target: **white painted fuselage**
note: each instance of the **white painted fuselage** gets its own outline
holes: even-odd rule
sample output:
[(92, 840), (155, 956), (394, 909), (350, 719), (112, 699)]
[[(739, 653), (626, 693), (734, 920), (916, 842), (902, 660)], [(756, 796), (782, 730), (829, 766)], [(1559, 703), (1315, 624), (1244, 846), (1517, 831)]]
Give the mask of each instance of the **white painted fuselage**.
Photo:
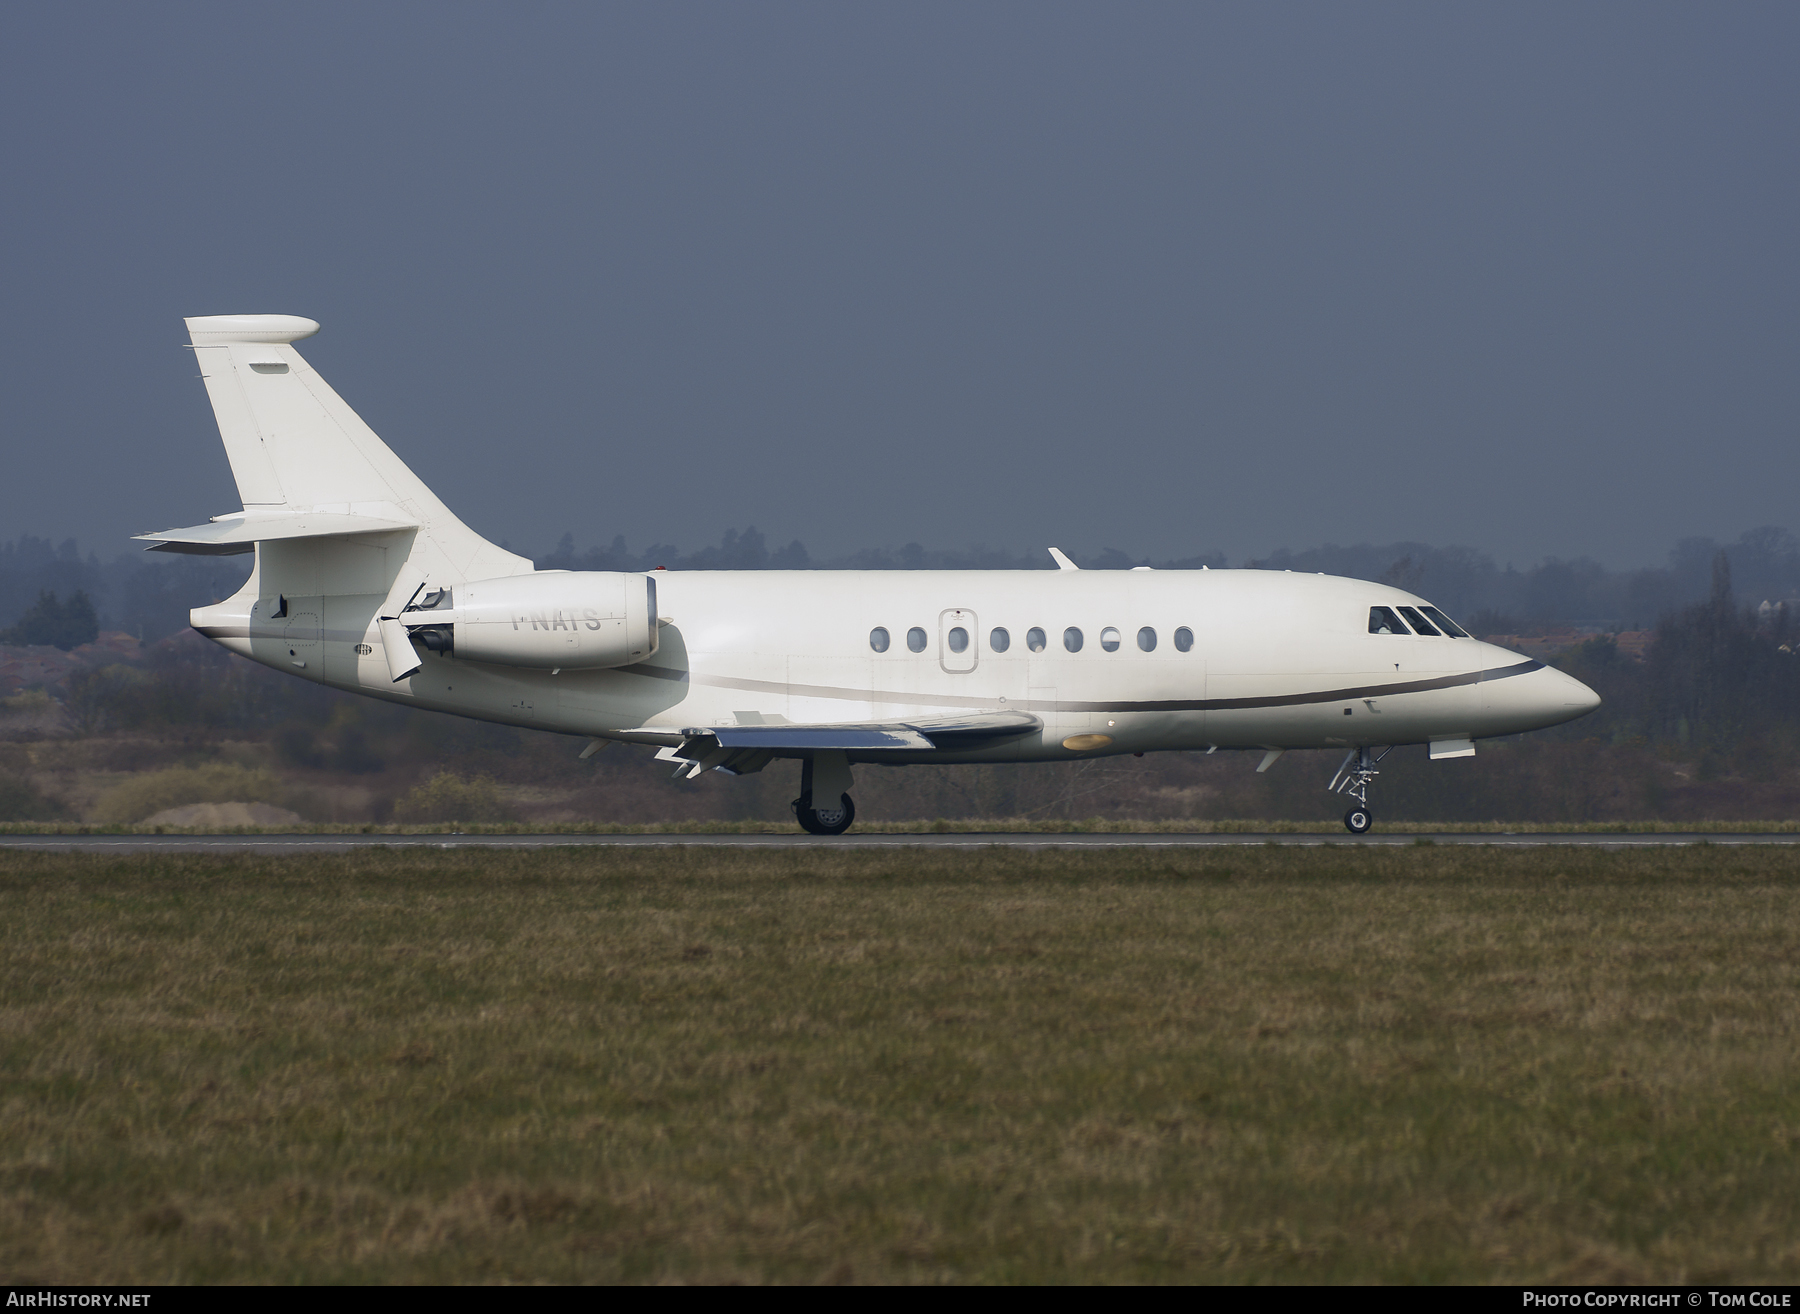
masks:
[[(1370, 607), (1417, 605), (1423, 600), (1388, 586), (1336, 577), (1250, 570), (1189, 571), (655, 572), (661, 644), (649, 660), (615, 669), (529, 670), (422, 652), (420, 669), (398, 684), (391, 679), (375, 625), (383, 594), (287, 595), (285, 618), (255, 624), (249, 612), (258, 597), (274, 595), (254, 579), (235, 600), (195, 613), (201, 630), (249, 658), (334, 687), (440, 711), (576, 734), (673, 743), (688, 728), (774, 723), (892, 722), (970, 712), (1029, 711), (1044, 723), (1038, 732), (952, 752), (908, 753), (905, 761), (1041, 761), (1115, 753), (1209, 748), (1321, 748), (1469, 739), (1518, 733), (1571, 720), (1598, 705), (1594, 693), (1566, 674), (1475, 639), (1369, 632)], [(971, 638), (963, 653), (952, 653), (947, 633), (960, 626)], [(887, 632), (886, 652), (873, 651), (871, 633)], [(924, 631), (921, 651), (907, 644), (912, 630)], [(1187, 652), (1176, 647), (1182, 629), (1193, 635)]]

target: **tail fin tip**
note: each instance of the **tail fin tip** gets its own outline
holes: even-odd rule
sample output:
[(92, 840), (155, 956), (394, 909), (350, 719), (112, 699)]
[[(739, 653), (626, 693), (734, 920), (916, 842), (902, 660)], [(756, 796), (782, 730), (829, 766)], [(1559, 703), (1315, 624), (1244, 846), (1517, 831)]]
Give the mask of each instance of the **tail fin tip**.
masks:
[(231, 343), (262, 344), (289, 343), (309, 337), (319, 332), (321, 325), (313, 319), (290, 315), (265, 314), (261, 315), (225, 315), (189, 317), (185, 320), (193, 345), (222, 345)]

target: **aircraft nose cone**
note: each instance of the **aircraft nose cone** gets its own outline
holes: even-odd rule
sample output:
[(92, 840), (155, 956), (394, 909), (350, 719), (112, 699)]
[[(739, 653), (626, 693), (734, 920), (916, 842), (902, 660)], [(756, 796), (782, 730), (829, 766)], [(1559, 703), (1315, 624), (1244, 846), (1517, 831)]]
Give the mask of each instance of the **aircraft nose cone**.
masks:
[(1570, 717), (1586, 714), (1597, 708), (1602, 701), (1599, 695), (1582, 682), (1554, 668), (1546, 668), (1547, 673), (1554, 675), (1556, 692), (1560, 695), (1563, 706)]
[(1509, 676), (1488, 684), (1485, 699), (1491, 727), (1489, 734), (1509, 734), (1544, 728), (1573, 720), (1592, 712), (1602, 701), (1595, 692), (1582, 682), (1553, 667), (1539, 665), (1514, 677)]

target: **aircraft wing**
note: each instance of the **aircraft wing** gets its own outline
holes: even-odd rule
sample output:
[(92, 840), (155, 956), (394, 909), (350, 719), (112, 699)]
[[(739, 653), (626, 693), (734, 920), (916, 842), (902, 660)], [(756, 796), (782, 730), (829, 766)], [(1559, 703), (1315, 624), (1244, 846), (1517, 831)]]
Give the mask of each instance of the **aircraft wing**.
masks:
[(687, 728), (677, 732), (665, 732), (671, 740), (678, 733), (681, 742), (667, 744), (658, 756), (692, 765), (689, 776), (717, 767), (733, 774), (748, 774), (760, 770), (776, 756), (796, 756), (811, 751), (843, 751), (871, 761), (892, 755), (901, 760), (909, 753), (968, 748), (993, 740), (1016, 737), (1040, 729), (1043, 722), (1028, 712), (993, 712), (968, 715), (910, 719), (904, 721), (831, 724), (770, 724)]

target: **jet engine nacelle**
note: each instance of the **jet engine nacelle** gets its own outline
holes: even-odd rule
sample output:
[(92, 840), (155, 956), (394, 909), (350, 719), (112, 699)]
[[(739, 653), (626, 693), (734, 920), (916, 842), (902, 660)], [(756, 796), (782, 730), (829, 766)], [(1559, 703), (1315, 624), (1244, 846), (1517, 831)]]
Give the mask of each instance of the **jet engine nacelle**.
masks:
[(659, 635), (655, 579), (649, 575), (606, 572), (546, 571), (525, 575), (478, 581), (427, 595), (421, 608), (406, 611), (400, 619), (418, 646), (465, 660), (522, 667), (575, 670), (618, 667), (645, 660), (657, 651)]

